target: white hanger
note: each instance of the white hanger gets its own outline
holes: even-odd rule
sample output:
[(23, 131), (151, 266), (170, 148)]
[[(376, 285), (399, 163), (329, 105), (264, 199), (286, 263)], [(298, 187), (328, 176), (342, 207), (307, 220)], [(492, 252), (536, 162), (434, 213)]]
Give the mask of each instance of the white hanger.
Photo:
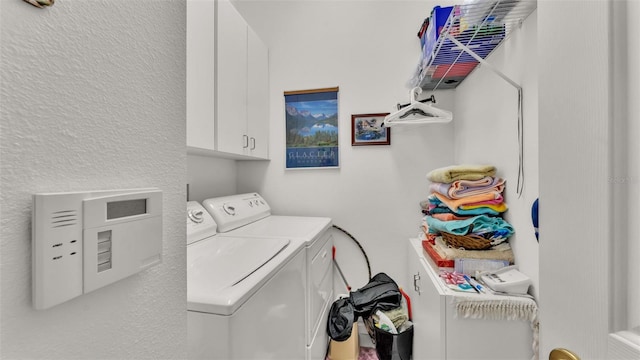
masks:
[(447, 123), (453, 120), (452, 112), (434, 107), (430, 104), (423, 103), (417, 100), (417, 96), (422, 93), (422, 89), (419, 87), (414, 87), (410, 93), (411, 103), (407, 106), (401, 109), (396, 112), (386, 116), (384, 120), (384, 126), (390, 127), (401, 124), (413, 124), (436, 123)]

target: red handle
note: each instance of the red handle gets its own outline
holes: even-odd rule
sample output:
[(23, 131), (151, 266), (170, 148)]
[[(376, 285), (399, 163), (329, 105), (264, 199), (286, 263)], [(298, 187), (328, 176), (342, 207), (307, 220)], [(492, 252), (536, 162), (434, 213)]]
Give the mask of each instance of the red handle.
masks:
[(409, 295), (404, 292), (402, 288), (399, 288), (400, 291), (402, 295), (405, 299), (407, 304), (407, 309), (409, 320), (413, 319), (412, 318), (411, 301)]

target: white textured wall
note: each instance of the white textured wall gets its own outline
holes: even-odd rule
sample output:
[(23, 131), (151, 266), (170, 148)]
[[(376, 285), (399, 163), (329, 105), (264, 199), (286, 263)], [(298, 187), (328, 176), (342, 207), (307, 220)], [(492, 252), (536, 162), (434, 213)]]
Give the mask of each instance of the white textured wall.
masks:
[(538, 135), (538, 95), (537, 48), (537, 11), (534, 11), (519, 28), (514, 30), (510, 38), (506, 41), (487, 59), (489, 63), (523, 88), (524, 183), (523, 194), (519, 197), (516, 192), (518, 181), (518, 97), (516, 88), (489, 69), (480, 65), (456, 90), (454, 117), (455, 159), (456, 163), (487, 163), (497, 166), (497, 175), (506, 179), (505, 200), (509, 208), (504, 217), (516, 230), (515, 235), (509, 240), (515, 255), (516, 263), (523, 272), (532, 278), (534, 295), (538, 294), (538, 247), (531, 219), (531, 206), (539, 194)]
[[(607, 335), (613, 328), (613, 260), (613, 243), (622, 242), (624, 238), (615, 238), (614, 218), (620, 208), (614, 197), (617, 192), (611, 180), (614, 176), (615, 114), (614, 107), (613, 60), (620, 54), (613, 52), (613, 2), (604, 0), (579, 2), (579, 7), (572, 1), (538, 1), (539, 25), (538, 29), (539, 109), (539, 151), (541, 208), (539, 289), (540, 325), (540, 357), (546, 357), (550, 350), (559, 347), (574, 351), (581, 359), (606, 359), (607, 355)], [(568, 11), (583, 23), (600, 23), (599, 27), (564, 27), (560, 37), (555, 27)], [(576, 61), (557, 59), (582, 59)]]
[(636, 276), (640, 273), (640, 251), (640, 222), (634, 220), (640, 219), (640, 141), (640, 104), (637, 100), (640, 96), (640, 71), (637, 65), (640, 61), (640, 25), (637, 20), (640, 15), (640, 1), (629, 1), (627, 11), (628, 38), (627, 43), (628, 50), (626, 63), (628, 72), (627, 89), (627, 113), (628, 117), (627, 124), (627, 136), (628, 156), (627, 163), (628, 175), (626, 179), (628, 203), (627, 232), (629, 239), (628, 250), (627, 271), (629, 282), (627, 303), (629, 307), (627, 328), (635, 328), (640, 334), (640, 277)]
[[(38, 9), (19, 0), (1, 0), (0, 4), (1, 64), (1, 131), (0, 135), (1, 175), (1, 298), (0, 357), (4, 359), (137, 359), (184, 358), (186, 353), (185, 191), (186, 169), (185, 124), (185, 4), (178, 1), (103, 1), (60, 0), (52, 8)], [(31, 307), (31, 203), (32, 193), (127, 188), (158, 187), (163, 191), (163, 263), (148, 270), (48, 310), (36, 311)]]
[[(270, 202), (275, 213), (331, 217), (336, 224), (352, 233), (363, 245), (371, 262), (373, 274), (384, 271), (401, 284), (408, 285), (406, 278), (406, 243), (410, 237), (417, 237), (421, 217), (419, 202), (428, 196), (428, 183), (425, 174), (434, 168), (449, 165), (453, 162), (453, 124), (392, 128), (391, 146), (351, 146), (351, 114), (394, 112), (396, 102), (409, 102), (409, 89), (404, 86), (418, 63), (420, 47), (416, 34), (423, 20), (436, 4), (424, 1), (243, 1), (235, 3), (249, 23), (269, 46), (270, 58), (270, 162), (238, 162), (238, 192), (258, 191)], [(320, 88), (339, 86), (339, 120), (340, 169), (302, 170), (285, 170), (285, 138), (284, 91)], [(356, 290), (367, 282), (366, 264), (357, 247), (345, 236), (336, 235), (337, 259), (352, 287)], [(453, 93), (436, 94), (438, 106), (453, 110)], [(345, 292), (342, 282), (337, 281), (337, 290)]]
[(237, 180), (236, 175), (236, 161), (227, 159), (188, 154), (187, 159), (187, 182), (189, 185), (189, 200), (201, 202), (205, 199), (236, 194), (236, 184)]

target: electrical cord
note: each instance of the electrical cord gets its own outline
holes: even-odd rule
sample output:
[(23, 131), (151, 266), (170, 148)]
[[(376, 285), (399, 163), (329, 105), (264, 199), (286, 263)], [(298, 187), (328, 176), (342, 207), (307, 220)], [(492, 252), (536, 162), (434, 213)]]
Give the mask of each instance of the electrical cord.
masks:
[(363, 255), (366, 261), (368, 272), (368, 279), (371, 280), (372, 278), (371, 266), (370, 265), (369, 259), (364, 249), (361, 244), (357, 241), (353, 235), (352, 235), (347, 231), (340, 227), (336, 225), (333, 225), (333, 227), (342, 232), (355, 242), (359, 248)]
[(518, 132), (518, 151), (519, 155), (518, 164), (518, 177), (516, 190), (519, 199), (522, 195), (523, 191), (525, 177), (524, 172), (524, 136), (523, 113), (523, 99), (522, 88), (518, 88), (518, 126), (517, 124)]

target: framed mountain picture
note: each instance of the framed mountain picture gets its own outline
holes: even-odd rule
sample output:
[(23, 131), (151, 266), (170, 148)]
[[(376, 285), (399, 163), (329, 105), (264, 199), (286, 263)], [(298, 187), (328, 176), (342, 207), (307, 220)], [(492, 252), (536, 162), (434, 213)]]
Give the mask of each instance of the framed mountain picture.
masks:
[(338, 110), (338, 95), (339, 87), (330, 88), (284, 92), (285, 100), (286, 134), (286, 169), (333, 168), (339, 168), (339, 150), (338, 135), (339, 131)]
[(351, 134), (352, 146), (369, 145), (390, 145), (391, 135), (390, 128), (382, 126), (386, 115), (390, 113), (377, 113), (375, 114), (355, 114), (351, 116), (352, 123)]

